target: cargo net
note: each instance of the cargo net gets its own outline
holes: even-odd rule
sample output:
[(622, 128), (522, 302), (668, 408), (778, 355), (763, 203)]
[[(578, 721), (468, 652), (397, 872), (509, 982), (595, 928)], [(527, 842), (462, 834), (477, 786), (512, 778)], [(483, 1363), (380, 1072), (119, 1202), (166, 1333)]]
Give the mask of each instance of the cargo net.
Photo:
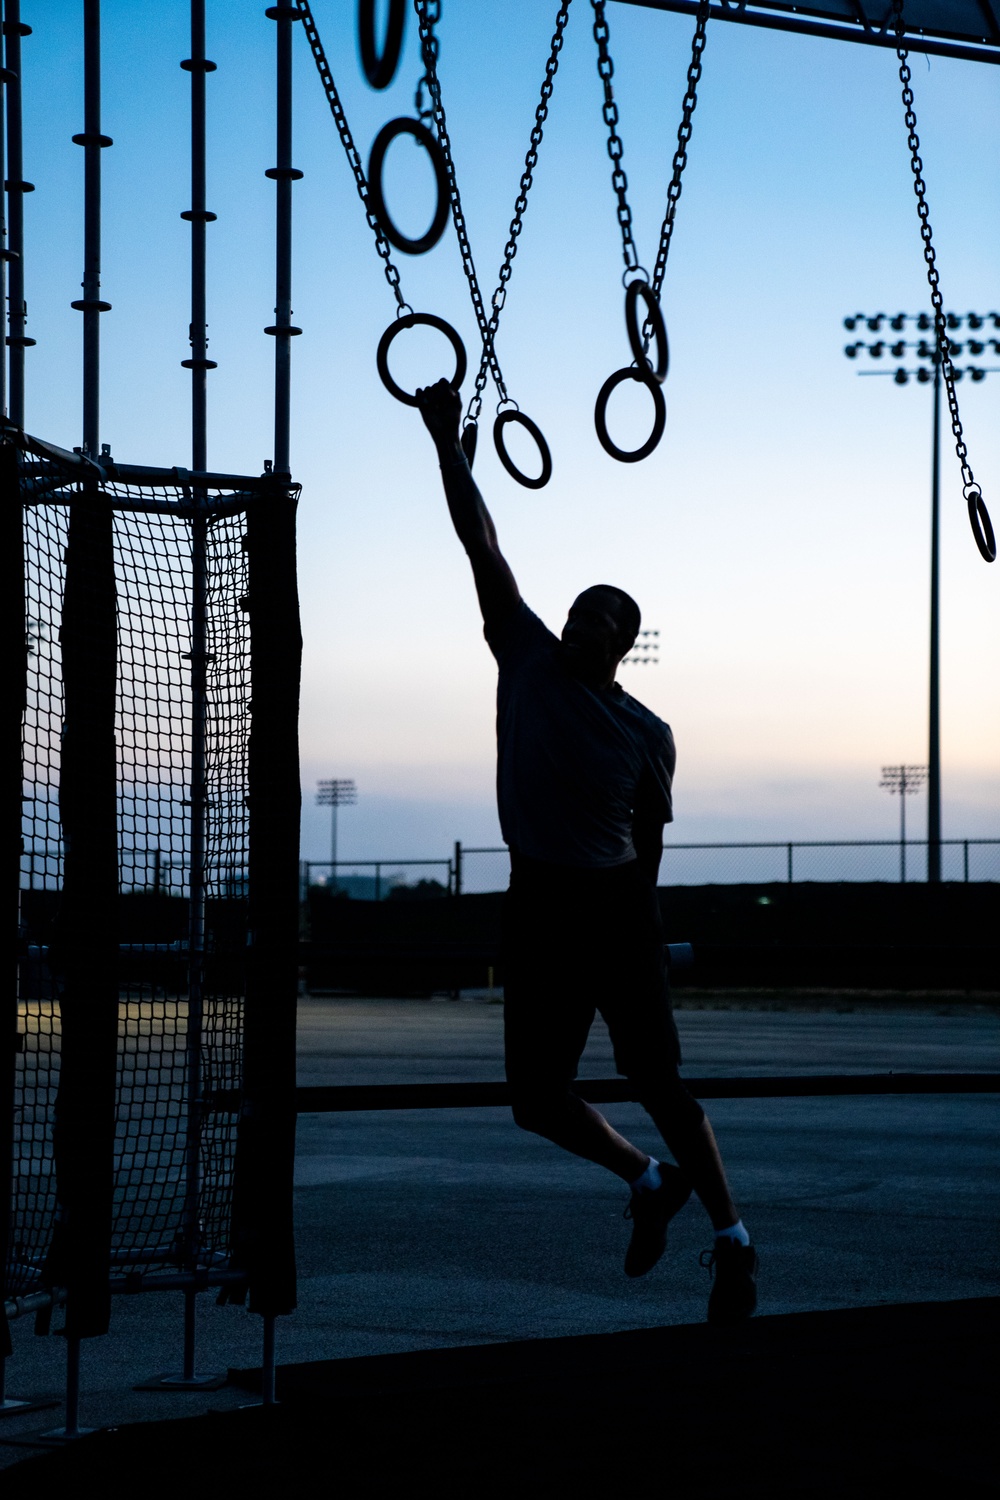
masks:
[[(240, 1089), (248, 882), (247, 770), (250, 705), (250, 654), (244, 538), (246, 505), (258, 501), (260, 482), (227, 477), (215, 489), (201, 489), (204, 545), (204, 888), (192, 879), (192, 771), (196, 744), (192, 687), (195, 503), (177, 472), (114, 470), (100, 476), (99, 494), (113, 510), (118, 644), (116, 723), (118, 774), (119, 920), (119, 1004), (113, 1277), (211, 1269), (227, 1256), (237, 1114), (204, 1111), (196, 1103), (214, 1091)], [(59, 914), (63, 869), (59, 800), (60, 745), (63, 711), (60, 627), (70, 509), (95, 471), (74, 455), (22, 438), (18, 469), (24, 510), (28, 688), (23, 740), (25, 810), (20, 900), (21, 948), (13, 1218), (6, 1296), (16, 1302), (40, 1288), (56, 1208), (52, 1130), (60, 1051), (59, 973), (48, 952)], [(192, 904), (203, 902), (205, 938), (200, 998), (191, 987)]]

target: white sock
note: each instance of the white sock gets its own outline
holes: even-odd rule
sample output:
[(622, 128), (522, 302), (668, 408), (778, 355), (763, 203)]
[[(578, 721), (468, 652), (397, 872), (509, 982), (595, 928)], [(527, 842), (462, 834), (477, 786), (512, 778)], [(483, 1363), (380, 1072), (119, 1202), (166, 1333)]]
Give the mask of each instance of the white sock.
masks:
[(659, 1162), (654, 1158), (650, 1157), (646, 1168), (641, 1175), (630, 1184), (632, 1192), (639, 1192), (659, 1189), (662, 1184), (662, 1180), (659, 1168)]
[(724, 1239), (732, 1240), (745, 1247), (751, 1245), (750, 1237), (743, 1224), (742, 1220), (738, 1220), (735, 1224), (727, 1228), (715, 1231), (715, 1237), (716, 1241)]

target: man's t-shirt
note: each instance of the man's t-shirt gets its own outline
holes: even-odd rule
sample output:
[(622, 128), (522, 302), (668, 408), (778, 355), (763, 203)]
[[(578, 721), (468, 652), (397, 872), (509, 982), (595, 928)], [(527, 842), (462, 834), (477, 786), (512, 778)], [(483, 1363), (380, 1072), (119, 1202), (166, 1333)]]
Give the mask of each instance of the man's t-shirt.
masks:
[(531, 858), (575, 867), (608, 868), (636, 859), (632, 835), (633, 813), (638, 803), (652, 817), (672, 822), (671, 786), (676, 758), (671, 728), (615, 684), (605, 690), (590, 688), (571, 675), (562, 664), (559, 640), (523, 602), (499, 629), (485, 635), (499, 665), (497, 712), (498, 758), (497, 784), (500, 825), (508, 846)]

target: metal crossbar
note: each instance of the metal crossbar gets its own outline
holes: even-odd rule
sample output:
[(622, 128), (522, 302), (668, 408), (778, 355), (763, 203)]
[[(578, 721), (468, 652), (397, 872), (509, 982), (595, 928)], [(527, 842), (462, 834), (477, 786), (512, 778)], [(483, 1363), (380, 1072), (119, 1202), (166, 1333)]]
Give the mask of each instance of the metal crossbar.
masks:
[[(704, 1099), (836, 1097), (896, 1095), (986, 1094), (1000, 1092), (1000, 1073), (915, 1073), (891, 1072), (878, 1074), (788, 1075), (687, 1078), (685, 1084), (696, 1097)], [(297, 1088), (295, 1098), (297, 1113), (332, 1113), (381, 1110), (493, 1107), (510, 1106), (512, 1097), (509, 1085), (503, 1082), (312, 1086)], [(578, 1079), (573, 1089), (590, 1104), (638, 1102), (633, 1084), (626, 1079)], [(226, 1113), (240, 1109), (240, 1094), (229, 1090), (212, 1093), (205, 1102), (211, 1112)]]

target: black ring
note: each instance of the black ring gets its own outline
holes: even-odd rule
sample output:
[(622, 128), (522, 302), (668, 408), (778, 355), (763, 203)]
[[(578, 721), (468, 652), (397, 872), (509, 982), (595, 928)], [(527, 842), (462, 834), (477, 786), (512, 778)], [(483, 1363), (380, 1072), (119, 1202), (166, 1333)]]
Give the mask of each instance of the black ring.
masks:
[[(373, 209), (383, 230), (390, 241), (401, 252), (414, 255), (426, 253), (440, 240), (447, 223), (450, 205), (447, 171), (442, 151), (436, 139), (422, 122), (408, 117), (399, 117), (384, 125), (376, 137), (371, 149), (368, 166), (369, 191)], [(427, 232), (420, 238), (412, 239), (403, 235), (392, 222), (386, 207), (382, 190), (381, 178), (386, 151), (393, 140), (402, 133), (409, 133), (427, 150), (435, 173), (437, 200), (434, 216)]]
[(467, 369), (467, 358), (465, 348), (459, 335), (445, 320), (433, 314), (421, 313), (411, 313), (398, 318), (385, 330), (379, 342), (376, 357), (378, 373), (384, 385), (391, 395), (404, 404), (415, 407), (418, 403), (416, 396), (405, 392), (393, 379), (388, 370), (388, 352), (391, 344), (399, 332), (417, 325), (425, 325), (438, 329), (448, 338), (455, 352), (456, 366), (454, 375), (449, 383), (457, 390), (464, 380)]
[(391, 83), (398, 66), (401, 53), (407, 7), (406, 0), (390, 0), (384, 47), (381, 56), (377, 50), (375, 35), (375, 0), (359, 0), (358, 11), (358, 37), (362, 68), (372, 89), (383, 90)]
[[(647, 366), (643, 368), (630, 366), (616, 371), (606, 380), (599, 393), (595, 408), (595, 424), (599, 441), (609, 455), (619, 461), (629, 463), (644, 460), (656, 447), (664, 434), (666, 419), (666, 405), (661, 386)], [(645, 385), (653, 396), (655, 410), (654, 423), (651, 435), (641, 447), (632, 451), (623, 450), (615, 445), (608, 433), (606, 422), (606, 412), (609, 398), (618, 385), (628, 379), (635, 380)]]
[[(626, 328), (631, 350), (638, 365), (646, 367), (657, 382), (664, 382), (669, 368), (669, 348), (665, 324), (659, 302), (648, 283), (640, 280), (633, 280), (626, 289), (625, 310)], [(650, 321), (653, 325), (652, 337), (656, 342), (657, 360), (654, 368), (643, 348), (644, 340), (637, 321), (637, 301), (641, 295), (646, 304), (647, 312), (644, 322)]]
[(987, 507), (981, 493), (977, 491), (967, 496), (969, 519), (978, 548), (985, 561), (992, 562), (996, 560), (997, 553), (995, 535)]
[[(538, 426), (528, 417), (518, 410), (510, 409), (498, 414), (494, 423), (493, 433), (495, 446), (502, 465), (513, 479), (525, 487), (539, 490), (549, 482), (552, 472), (551, 454), (545, 438)], [(506, 449), (503, 437), (503, 428), (510, 423), (516, 423), (524, 427), (536, 442), (542, 462), (542, 470), (539, 477), (531, 478), (522, 473), (513, 462)]]

